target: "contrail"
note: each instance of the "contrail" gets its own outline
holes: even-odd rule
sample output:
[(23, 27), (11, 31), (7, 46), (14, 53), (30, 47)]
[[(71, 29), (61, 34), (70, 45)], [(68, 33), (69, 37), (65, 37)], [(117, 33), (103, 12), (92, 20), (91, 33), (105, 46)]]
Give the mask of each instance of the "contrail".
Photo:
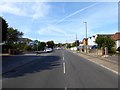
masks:
[(70, 17), (78, 13), (90, 8), (96, 5), (97, 4), (99, 3), (94, 3), (96, 4), (93, 4), (89, 6), (79, 10), (67, 16), (60, 20), (55, 24), (57, 24), (61, 22)]
[(97, 4), (99, 3), (96, 3), (91, 5), (81, 9), (67, 16), (60, 20), (58, 20), (58, 22), (54, 24), (48, 26), (47, 28), (49, 29), (53, 29), (53, 31), (58, 31), (56, 32), (62, 33), (68, 38), (69, 35), (65, 32), (61, 30), (57, 30), (59, 29), (55, 30), (55, 29), (51, 27), (53, 26), (60, 23), (66, 19), (78, 13), (90, 8), (96, 5)]

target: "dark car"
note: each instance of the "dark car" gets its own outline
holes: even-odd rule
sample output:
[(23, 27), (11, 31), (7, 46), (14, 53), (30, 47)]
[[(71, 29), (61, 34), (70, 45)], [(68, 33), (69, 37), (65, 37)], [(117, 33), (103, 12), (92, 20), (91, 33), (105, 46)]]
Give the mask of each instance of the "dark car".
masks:
[(118, 47), (117, 50), (118, 51), (120, 52), (120, 47)]

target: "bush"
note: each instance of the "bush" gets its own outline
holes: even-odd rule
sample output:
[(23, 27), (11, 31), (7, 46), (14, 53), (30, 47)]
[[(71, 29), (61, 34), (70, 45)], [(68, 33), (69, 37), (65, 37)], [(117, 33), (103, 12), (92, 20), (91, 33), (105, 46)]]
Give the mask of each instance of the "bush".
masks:
[(24, 48), (25, 51), (31, 51), (32, 49), (32, 47), (31, 46), (27, 46), (27, 44)]
[(108, 52), (111, 54), (115, 54), (116, 52), (116, 48), (112, 47), (114, 48), (111, 48)]

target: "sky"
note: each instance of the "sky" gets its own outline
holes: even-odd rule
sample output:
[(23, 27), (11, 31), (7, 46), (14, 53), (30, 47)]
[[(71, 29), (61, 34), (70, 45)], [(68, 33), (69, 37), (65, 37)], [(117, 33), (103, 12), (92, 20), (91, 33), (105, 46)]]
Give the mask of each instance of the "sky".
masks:
[(24, 33), (24, 35), (23, 37), (32, 39), (33, 40), (45, 41), (53, 40), (57, 43), (71, 42), (75, 41), (77, 34), (77, 39), (81, 41), (82, 41), (83, 37), (84, 39), (86, 34), (85, 29), (85, 23), (83, 22), (87, 22), (87, 31), (88, 37), (98, 34), (113, 34), (117, 32), (118, 32), (118, 3), (116, 2), (0, 2), (0, 16), (2, 16), (8, 22), (9, 26), (15, 28)]

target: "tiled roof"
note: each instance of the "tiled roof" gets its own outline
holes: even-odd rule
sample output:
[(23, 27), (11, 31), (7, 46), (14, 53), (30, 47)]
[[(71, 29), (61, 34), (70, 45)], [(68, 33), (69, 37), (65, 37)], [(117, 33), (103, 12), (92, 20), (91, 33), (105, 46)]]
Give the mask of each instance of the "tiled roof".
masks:
[(120, 40), (120, 32), (118, 32), (116, 33), (111, 37), (115, 40)]

